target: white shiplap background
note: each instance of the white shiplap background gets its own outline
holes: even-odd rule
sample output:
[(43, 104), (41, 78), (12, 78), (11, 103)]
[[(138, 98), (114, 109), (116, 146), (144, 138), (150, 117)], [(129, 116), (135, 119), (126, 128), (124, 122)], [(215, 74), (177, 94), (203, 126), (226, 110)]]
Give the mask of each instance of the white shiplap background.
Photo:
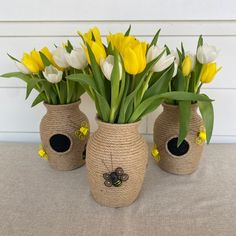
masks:
[[(42, 0), (38, 1), (26, 0), (11, 0), (1, 1), (0, 14), (0, 74), (17, 70), (6, 54), (7, 52), (20, 58), (23, 51), (29, 51), (33, 48), (39, 49), (45, 45), (59, 44), (68, 39), (77, 45), (80, 41), (76, 35), (77, 29), (83, 32), (95, 25), (101, 29), (102, 36), (111, 31), (125, 31), (130, 24), (132, 24), (132, 33), (141, 39), (150, 39), (158, 28), (162, 28), (160, 43), (167, 44), (174, 49), (183, 41), (187, 50), (195, 50), (198, 35), (203, 33), (205, 41), (222, 49), (217, 63), (223, 66), (222, 70), (211, 84), (204, 87), (204, 91), (211, 97), (215, 99), (215, 125), (212, 142), (236, 142), (236, 62), (235, 58), (236, 50), (236, 2), (232, 0), (208, 0), (202, 1), (190, 0), (163, 1), (159, 0), (131, 1), (123, 0), (116, 1), (108, 0), (87, 1), (75, 0), (62, 1), (58, 0)], [(30, 106), (35, 94), (25, 101), (25, 84), (17, 79), (0, 79), (0, 141), (39, 142), (39, 123), (45, 112), (43, 104), (32, 109)], [(95, 107), (85, 94), (82, 98), (81, 109), (89, 116), (93, 132), (96, 128), (95, 115)], [(152, 139), (152, 129), (154, 121), (161, 108), (144, 119), (139, 130), (150, 140)]]

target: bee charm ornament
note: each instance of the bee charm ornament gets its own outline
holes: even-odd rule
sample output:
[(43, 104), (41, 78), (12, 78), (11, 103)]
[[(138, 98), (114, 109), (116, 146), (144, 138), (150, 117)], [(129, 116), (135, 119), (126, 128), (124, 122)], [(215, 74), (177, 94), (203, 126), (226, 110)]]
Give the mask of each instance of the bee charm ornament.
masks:
[(105, 181), (104, 184), (106, 187), (110, 187), (114, 186), (115, 187), (119, 187), (121, 186), (123, 181), (127, 181), (129, 179), (129, 175), (123, 172), (125, 171), (120, 167), (118, 167), (114, 170), (113, 171), (112, 155), (111, 156), (112, 171), (110, 172), (108, 168), (105, 164), (103, 161), (103, 163), (105, 167), (106, 167), (109, 172), (103, 174), (103, 177)]
[(108, 173), (104, 173), (103, 176), (104, 180), (105, 179), (104, 185), (107, 187), (116, 186), (114, 187), (119, 187), (121, 186), (123, 181), (127, 181), (129, 177), (128, 174), (124, 173), (124, 170), (120, 167), (118, 167), (115, 169), (116, 170)]

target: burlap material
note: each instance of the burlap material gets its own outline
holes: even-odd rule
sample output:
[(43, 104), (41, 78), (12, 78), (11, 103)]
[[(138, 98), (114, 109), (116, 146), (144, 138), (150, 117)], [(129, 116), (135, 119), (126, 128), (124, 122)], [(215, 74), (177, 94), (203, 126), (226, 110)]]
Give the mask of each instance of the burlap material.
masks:
[[(87, 147), (87, 152), (86, 167), (91, 191), (94, 198), (99, 204), (111, 207), (123, 207), (128, 206), (135, 201), (141, 189), (145, 174), (147, 164), (148, 148), (144, 138), (139, 134), (138, 130), (139, 122), (128, 124), (111, 124), (98, 121), (98, 129), (89, 139)], [(118, 167), (123, 168), (124, 172), (129, 175), (129, 179), (121, 184), (118, 188), (114, 186), (108, 187), (104, 185), (104, 181), (103, 174), (114, 171)]]
[[(44, 104), (47, 109), (47, 113), (43, 118), (40, 124), (40, 133), (42, 145), (48, 156), (50, 165), (55, 169), (60, 170), (72, 170), (77, 168), (85, 164), (85, 158), (83, 154), (85, 154), (84, 150), (85, 150), (87, 142), (89, 135), (89, 131), (86, 136), (79, 132), (81, 127), (85, 126), (89, 129), (89, 122), (87, 118), (84, 113), (79, 110), (79, 106), (80, 102), (75, 102), (75, 103), (63, 105), (52, 105)], [(70, 148), (64, 152), (58, 152), (53, 149), (50, 143), (51, 137), (56, 134), (62, 134), (69, 138), (70, 142)], [(63, 145), (63, 142), (60, 144)]]
[(191, 110), (191, 117), (189, 125), (189, 131), (187, 136), (185, 139), (189, 144), (189, 149), (187, 153), (181, 156), (176, 156), (170, 153), (167, 146), (168, 141), (174, 137), (178, 137), (179, 131), (179, 110), (178, 106), (163, 104), (164, 110), (156, 120), (154, 126), (154, 142), (157, 146), (160, 153), (160, 159), (158, 162), (159, 167), (164, 170), (170, 173), (182, 175), (183, 174), (190, 174), (194, 172), (197, 168), (199, 164), (201, 158), (204, 145), (204, 141), (202, 144), (197, 144), (196, 141), (200, 128), (203, 127), (203, 123), (202, 119), (197, 112), (197, 108), (198, 108), (196, 104), (192, 105)]

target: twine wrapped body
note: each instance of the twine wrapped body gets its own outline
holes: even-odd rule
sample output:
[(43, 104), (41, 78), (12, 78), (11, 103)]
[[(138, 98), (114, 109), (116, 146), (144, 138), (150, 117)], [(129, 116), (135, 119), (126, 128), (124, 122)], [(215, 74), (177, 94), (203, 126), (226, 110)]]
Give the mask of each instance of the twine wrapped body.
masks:
[(189, 131), (185, 140), (189, 144), (189, 148), (187, 152), (183, 155), (179, 156), (173, 155), (169, 150), (167, 145), (169, 141), (179, 135), (179, 106), (163, 104), (164, 109), (163, 111), (156, 120), (154, 126), (154, 141), (160, 153), (160, 158), (158, 162), (159, 167), (164, 170), (170, 173), (182, 175), (186, 174), (190, 174), (194, 172), (198, 168), (199, 162), (201, 158), (204, 145), (204, 142), (200, 144), (195, 143), (198, 136), (199, 130), (203, 125), (202, 119), (197, 112), (197, 105), (193, 104), (191, 107), (191, 117), (189, 125)]
[[(41, 121), (40, 126), (40, 133), (42, 145), (48, 157), (48, 160), (52, 168), (59, 170), (72, 170), (77, 168), (85, 164), (85, 150), (87, 142), (89, 135), (89, 122), (85, 114), (80, 111), (79, 108), (80, 101), (71, 104), (61, 105), (52, 105), (44, 104), (47, 109), (47, 113), (46, 114)], [(80, 128), (84, 125), (86, 125), (88, 131), (86, 135), (80, 134)], [(64, 151), (55, 151), (60, 149), (61, 149), (61, 146), (65, 145), (64, 137), (68, 144)], [(60, 139), (62, 136), (62, 139), (58, 140), (58, 136)], [(51, 145), (55, 145), (56, 149)]]
[[(143, 137), (139, 134), (138, 130), (139, 122), (128, 124), (111, 124), (98, 121), (98, 129), (89, 139), (87, 147), (86, 167), (91, 191), (94, 198), (99, 204), (111, 207), (123, 207), (128, 206), (136, 200), (141, 189), (145, 174), (147, 162), (148, 152), (147, 145)], [(124, 182), (118, 187), (113, 186), (109, 187), (105, 186), (103, 175), (105, 173), (114, 171), (118, 167), (123, 168), (124, 172), (130, 176), (128, 180)]]

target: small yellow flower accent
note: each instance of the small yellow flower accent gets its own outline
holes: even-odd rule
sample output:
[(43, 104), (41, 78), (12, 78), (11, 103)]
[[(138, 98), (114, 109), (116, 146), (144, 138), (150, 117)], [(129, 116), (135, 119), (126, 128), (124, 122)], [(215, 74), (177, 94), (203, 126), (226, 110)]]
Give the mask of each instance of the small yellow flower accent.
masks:
[(82, 122), (80, 127), (79, 129), (75, 131), (75, 136), (82, 140), (85, 139), (86, 135), (87, 137), (89, 133), (89, 126), (87, 122), (85, 121), (83, 122)]
[(206, 132), (204, 127), (202, 126), (201, 125), (200, 130), (198, 133), (198, 137), (196, 139), (196, 144), (201, 145), (199, 144), (203, 144), (206, 140)]
[(48, 157), (45, 151), (42, 146), (41, 144), (40, 147), (40, 148), (38, 152), (39, 156), (43, 159), (48, 160)]
[(158, 161), (160, 160), (160, 152), (158, 150), (156, 145), (154, 145), (152, 151), (152, 155), (155, 160)]

